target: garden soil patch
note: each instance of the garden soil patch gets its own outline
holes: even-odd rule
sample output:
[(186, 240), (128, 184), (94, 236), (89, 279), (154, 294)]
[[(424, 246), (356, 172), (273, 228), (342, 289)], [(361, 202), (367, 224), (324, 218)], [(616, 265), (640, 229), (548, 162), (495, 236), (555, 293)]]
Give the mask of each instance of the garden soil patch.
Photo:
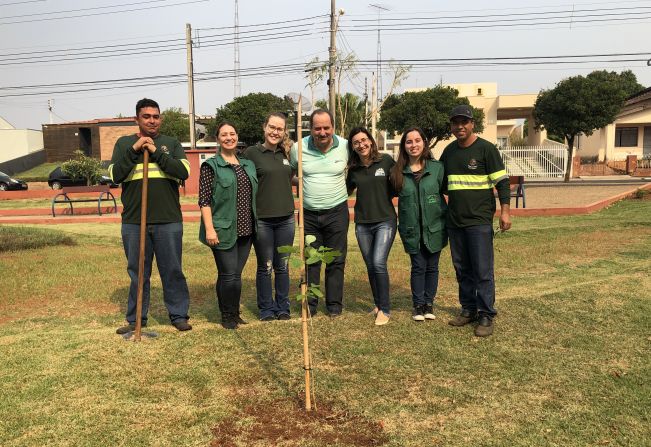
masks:
[(382, 422), (373, 421), (363, 416), (344, 410), (336, 409), (331, 403), (317, 402), (318, 409), (306, 413), (301, 402), (298, 398), (293, 401), (288, 399), (269, 402), (244, 403), (235, 414), (221, 421), (212, 431), (214, 438), (210, 445), (214, 447), (263, 446), (299, 446), (309, 444), (363, 447), (382, 446), (388, 442), (388, 436), (384, 431)]

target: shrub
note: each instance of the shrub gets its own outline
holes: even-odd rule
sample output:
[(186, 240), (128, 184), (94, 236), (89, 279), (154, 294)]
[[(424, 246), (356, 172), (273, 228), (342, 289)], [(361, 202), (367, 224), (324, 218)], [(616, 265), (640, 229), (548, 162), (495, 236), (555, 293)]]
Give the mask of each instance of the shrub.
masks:
[(88, 157), (80, 150), (74, 151), (75, 157), (61, 164), (61, 168), (63, 173), (75, 179), (85, 178), (87, 181), (87, 185), (96, 184), (100, 177), (102, 172), (101, 161), (92, 157)]

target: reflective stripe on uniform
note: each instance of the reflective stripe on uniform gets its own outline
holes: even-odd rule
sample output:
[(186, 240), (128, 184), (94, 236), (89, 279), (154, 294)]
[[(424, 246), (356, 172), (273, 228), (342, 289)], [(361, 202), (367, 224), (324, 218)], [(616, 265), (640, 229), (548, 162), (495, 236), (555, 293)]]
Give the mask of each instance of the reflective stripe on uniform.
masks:
[(489, 175), (490, 180), (495, 184), (496, 184), (505, 179), (509, 178), (507, 173), (506, 170), (501, 170), (490, 174)]
[(186, 159), (182, 159), (180, 160), (186, 169), (189, 177), (190, 174), (190, 164), (188, 160)]
[[(158, 178), (162, 178), (172, 180), (180, 183), (180, 180), (163, 172), (156, 163), (148, 163), (148, 179)], [(143, 180), (143, 170), (144, 166), (141, 162), (135, 166), (127, 177), (123, 182), (126, 182), (138, 180)]]
[(501, 170), (488, 175), (448, 175), (448, 190), (474, 190), (491, 189), (501, 180), (508, 177), (505, 170)]
[(110, 164), (107, 169), (108, 171), (109, 177), (110, 177), (112, 181), (114, 181), (113, 174), (113, 168), (114, 164)]

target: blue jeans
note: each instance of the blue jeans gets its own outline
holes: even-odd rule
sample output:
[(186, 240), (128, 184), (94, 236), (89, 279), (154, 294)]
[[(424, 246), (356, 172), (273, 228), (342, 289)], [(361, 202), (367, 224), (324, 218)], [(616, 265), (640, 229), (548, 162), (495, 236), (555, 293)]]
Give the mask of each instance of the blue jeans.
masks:
[(395, 220), (391, 220), (382, 222), (365, 224), (357, 224), (355, 228), (356, 237), (358, 242), (363, 259), (366, 265), (370, 284), (374, 300), (375, 306), (388, 315), (390, 311), (389, 277), (387, 267), (387, 261), (390, 250), (395, 238), (397, 225)]
[(477, 312), (481, 315), (485, 315), (491, 318), (495, 316), (497, 312), (494, 308), (495, 296), (493, 238), (493, 230), (491, 225), (478, 225), (462, 228), (448, 228), (452, 260), (454, 266), (459, 287), (459, 300), (462, 308), (472, 313)]
[[(325, 267), (325, 294), (326, 308), (330, 314), (337, 315), (341, 313), (343, 308), (344, 271), (347, 249), (347, 239), (349, 220), (349, 213), (347, 200), (330, 209), (318, 211), (304, 210), (305, 235), (314, 235), (317, 240), (310, 245), (316, 248), (323, 246), (342, 252), (338, 257)], [(308, 284), (320, 285), (321, 261), (307, 266), (307, 276)], [(316, 315), (318, 303), (318, 297), (310, 296), (308, 300), (309, 309), (312, 315)]]
[(410, 280), (412, 295), (413, 306), (415, 307), (427, 304), (432, 305), (437, 292), (439, 275), (439, 267), (440, 251), (432, 253), (421, 243), (419, 252), (415, 254), (410, 254), (411, 262), (411, 273)]
[(216, 293), (219, 309), (221, 313), (223, 322), (231, 321), (239, 316), (240, 312), (240, 302), (242, 283), (241, 278), (241, 274), (248, 258), (252, 242), (252, 236), (240, 236), (236, 241), (232, 248), (225, 250), (212, 249), (217, 269)]
[[(186, 279), (182, 271), (182, 247), (183, 223), (153, 224), (147, 225), (145, 235), (145, 253), (142, 316), (142, 322), (146, 324), (150, 299), (150, 278), (152, 270), (152, 263), (155, 256), (163, 288), (163, 297), (171, 322), (188, 319), (189, 295)], [(140, 224), (122, 224), (121, 230), (124, 249), (128, 264), (127, 269), (130, 279), (130, 283), (126, 319), (130, 324), (134, 324), (136, 319), (136, 305), (138, 285), (138, 266), (140, 247)]]
[[(282, 314), (290, 315), (289, 289), (290, 285), (288, 263), (288, 255), (278, 253), (278, 247), (283, 246), (293, 245), (295, 229), (294, 219), (293, 215), (271, 218), (260, 218), (257, 222), (257, 231), (254, 243), (257, 261), (256, 285), (257, 293), (257, 303), (261, 319)], [(275, 285), (275, 301), (272, 295), (272, 269), (274, 273)]]

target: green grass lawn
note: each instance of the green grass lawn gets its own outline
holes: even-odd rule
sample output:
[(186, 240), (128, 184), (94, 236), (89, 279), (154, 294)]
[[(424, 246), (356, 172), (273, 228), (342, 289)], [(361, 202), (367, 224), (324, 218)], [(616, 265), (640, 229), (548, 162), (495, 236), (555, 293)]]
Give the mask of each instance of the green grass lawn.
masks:
[(435, 321), (416, 324), (410, 320), (409, 261), (397, 239), (390, 257), (392, 320), (387, 326), (376, 328), (367, 312), (372, 307), (368, 282), (351, 224), (343, 316), (332, 321), (320, 314), (311, 322), (317, 410), (308, 416), (300, 410), (303, 385), (301, 326), (296, 305), (289, 322), (256, 322), (254, 251), (244, 271), (242, 314), (251, 323), (234, 332), (221, 329), (214, 294), (215, 265), (209, 250), (197, 242), (198, 223), (185, 224), (184, 267), (190, 288), (193, 331), (179, 334), (167, 321), (159, 278), (153, 277), (149, 328), (160, 336), (137, 343), (125, 341), (113, 331), (122, 324), (128, 283), (118, 224), (75, 224), (31, 228), (1, 226), (0, 238), (20, 238), (9, 251), (2, 245), (0, 316), (0, 446), (199, 446), (649, 446), (651, 438), (651, 200), (629, 200), (587, 217), (515, 218), (513, 231), (496, 236), (497, 317), (495, 335), (485, 340), (472, 337), (472, 327), (452, 328), (446, 322), (457, 312), (456, 286), (448, 249), (444, 249)]
[[(16, 209), (39, 208), (50, 208), (52, 203), (52, 199), (44, 198), (35, 198), (31, 199), (23, 199), (1, 200), (0, 203), (0, 210), (5, 209)], [(184, 205), (187, 204), (197, 204), (198, 200), (197, 195), (186, 195), (188, 196), (180, 195), (180, 203)], [(116, 202), (118, 206), (121, 206), (121, 198), (116, 195)], [(88, 202), (85, 206), (96, 209), (96, 205)], [(58, 204), (56, 209), (62, 208), (65, 209), (67, 205), (63, 204)], [(119, 189), (112, 189), (111, 191), (115, 194), (119, 194)], [(79, 197), (83, 197), (80, 194)]]
[(29, 181), (47, 181), (49, 175), (56, 167), (60, 166), (61, 162), (51, 162), (49, 163), (44, 163), (22, 172), (16, 173), (14, 177)]

